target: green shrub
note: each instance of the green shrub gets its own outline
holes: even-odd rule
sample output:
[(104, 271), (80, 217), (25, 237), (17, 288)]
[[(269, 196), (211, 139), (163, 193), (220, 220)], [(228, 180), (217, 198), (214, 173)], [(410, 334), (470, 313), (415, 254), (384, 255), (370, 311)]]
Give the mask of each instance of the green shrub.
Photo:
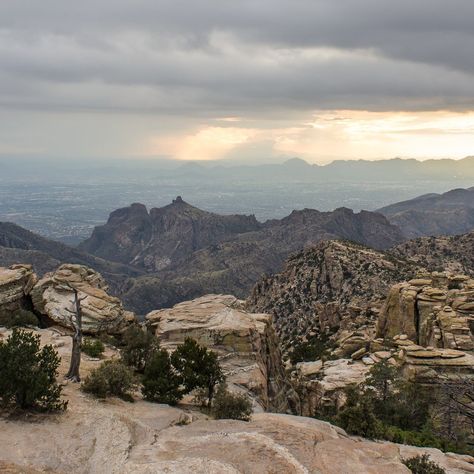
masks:
[(109, 396), (116, 396), (127, 401), (134, 401), (130, 393), (136, 386), (136, 381), (134, 376), (132, 370), (121, 362), (116, 360), (110, 360), (104, 362), (97, 368), (91, 371), (84, 381), (81, 387), (83, 391), (90, 393), (98, 398), (105, 398)]
[(96, 339), (87, 338), (82, 342), (81, 351), (93, 358), (98, 358), (102, 355), (103, 351), (104, 353), (105, 347), (101, 340)]
[(39, 323), (38, 319), (32, 312), (22, 309), (14, 311), (10, 311), (4, 310), (0, 312), (0, 325), (8, 328), (19, 327), (26, 327), (30, 326), (37, 327)]
[(410, 469), (413, 474), (446, 474), (446, 471), (436, 463), (430, 460), (427, 454), (417, 456), (403, 460), (403, 463)]
[(0, 342), (0, 400), (4, 407), (14, 406), (23, 409), (31, 409), (43, 411), (56, 411), (66, 409), (68, 403), (60, 399), (62, 388), (57, 383), (58, 368), (60, 363), (60, 358), (51, 345), (40, 347), (40, 336), (24, 330), (15, 329), (5, 342)]
[(151, 356), (146, 363), (142, 384), (143, 384), (142, 391), (144, 398), (150, 401), (172, 405), (176, 405), (182, 397), (183, 393), (180, 389), (181, 383), (180, 378), (176, 373), (171, 364), (170, 357), (166, 350), (162, 349)]
[(132, 325), (123, 333), (123, 347), (121, 350), (122, 361), (127, 365), (134, 368), (138, 372), (143, 373), (147, 361), (150, 356), (159, 349), (158, 341), (153, 335), (137, 325)]
[(234, 394), (228, 391), (226, 384), (222, 383), (218, 387), (211, 410), (211, 414), (217, 419), (232, 419), (246, 421), (250, 420), (252, 412), (252, 403), (246, 395)]

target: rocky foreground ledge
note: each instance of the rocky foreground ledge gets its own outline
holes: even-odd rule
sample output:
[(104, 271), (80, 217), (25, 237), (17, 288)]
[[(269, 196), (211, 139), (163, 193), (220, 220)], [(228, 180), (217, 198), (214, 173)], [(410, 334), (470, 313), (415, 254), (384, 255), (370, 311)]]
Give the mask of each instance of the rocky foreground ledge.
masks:
[[(417, 448), (385, 442), (375, 442), (349, 436), (341, 429), (324, 422), (310, 418), (268, 413), (254, 414), (251, 422), (225, 420), (215, 421), (184, 405), (176, 408), (137, 400), (134, 404), (115, 399), (100, 402), (80, 392), (77, 383), (64, 386), (64, 395), (69, 401), (69, 408), (64, 414), (52, 416), (38, 415), (23, 419), (0, 419), (0, 472), (15, 474), (25, 473), (74, 474), (145, 474), (166, 473), (201, 474), (270, 473), (378, 474), (384, 472), (394, 474), (411, 472), (400, 461), (425, 452), (450, 474), (474, 473), (474, 457), (448, 454), (429, 448)], [(50, 329), (38, 330), (43, 343), (53, 343), (62, 358), (60, 373), (64, 374), (68, 366), (71, 349), (70, 338)], [(82, 369), (85, 374), (100, 363), (83, 356)], [(117, 357), (115, 350), (109, 347), (104, 355), (108, 358)], [(7, 337), (8, 331), (0, 328), (1, 337)]]

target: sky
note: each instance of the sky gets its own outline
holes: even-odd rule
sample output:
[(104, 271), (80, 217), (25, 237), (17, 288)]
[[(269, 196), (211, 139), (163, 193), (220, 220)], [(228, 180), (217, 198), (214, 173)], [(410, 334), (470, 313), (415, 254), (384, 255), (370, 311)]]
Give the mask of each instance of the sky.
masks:
[(0, 5), (0, 155), (59, 157), (72, 160), (82, 157), (146, 158), (167, 157), (188, 160), (235, 160), (261, 162), (296, 156), (318, 164), (336, 159), (429, 158), (459, 158), (474, 154), (474, 1), (470, 0), (134, 0), (1, 0)]

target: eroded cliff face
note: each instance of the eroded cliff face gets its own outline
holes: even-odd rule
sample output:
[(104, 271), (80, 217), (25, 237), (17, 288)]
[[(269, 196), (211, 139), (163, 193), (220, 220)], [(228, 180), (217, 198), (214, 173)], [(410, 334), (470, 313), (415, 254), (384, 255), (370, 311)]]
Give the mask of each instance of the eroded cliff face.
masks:
[(271, 315), (260, 313), (250, 313), (244, 310), (241, 302), (232, 296), (216, 295), (208, 295), (201, 298), (179, 304), (170, 309), (151, 312), (146, 317), (147, 324), (159, 340), (161, 346), (168, 349), (174, 349), (189, 336), (218, 354), (220, 363), (227, 377), (227, 381), (232, 389), (250, 394), (254, 400), (256, 408), (261, 410), (283, 412), (299, 411), (298, 400), (287, 378), (282, 362), (278, 339), (275, 333)]
[(408, 338), (423, 346), (432, 346), (436, 348), (456, 349), (469, 351), (474, 349), (474, 341), (472, 331), (474, 320), (474, 280), (464, 275), (456, 275), (435, 272), (427, 275), (423, 278), (419, 278), (395, 285), (391, 290), (378, 320), (377, 331), (377, 336), (391, 338), (399, 334), (406, 334)]
[(55, 271), (44, 276), (31, 290), (31, 296), (35, 312), (42, 316), (44, 322), (48, 324), (55, 324), (71, 329), (71, 316), (70, 311), (74, 310), (74, 296), (73, 289), (78, 290), (78, 297), (82, 300), (81, 305), (83, 314), (82, 325), (84, 333), (94, 334), (100, 332), (117, 332), (129, 322), (134, 320), (134, 315), (124, 310), (121, 301), (107, 293), (107, 285), (101, 275), (88, 267), (78, 265), (66, 264), (61, 266)]

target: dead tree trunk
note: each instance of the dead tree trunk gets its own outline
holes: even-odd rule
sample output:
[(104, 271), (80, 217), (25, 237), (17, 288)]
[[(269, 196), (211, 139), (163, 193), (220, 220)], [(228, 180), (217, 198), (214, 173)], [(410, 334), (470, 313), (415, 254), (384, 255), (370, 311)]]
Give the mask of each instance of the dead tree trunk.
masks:
[(72, 347), (71, 360), (69, 370), (65, 377), (72, 382), (80, 382), (80, 369), (81, 357), (82, 335), (82, 313), (81, 302), (86, 298), (79, 298), (77, 289), (72, 288), (74, 295), (74, 311), (67, 310), (71, 315), (70, 321), (73, 329), (72, 340)]

